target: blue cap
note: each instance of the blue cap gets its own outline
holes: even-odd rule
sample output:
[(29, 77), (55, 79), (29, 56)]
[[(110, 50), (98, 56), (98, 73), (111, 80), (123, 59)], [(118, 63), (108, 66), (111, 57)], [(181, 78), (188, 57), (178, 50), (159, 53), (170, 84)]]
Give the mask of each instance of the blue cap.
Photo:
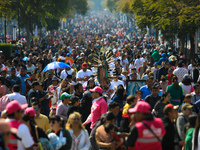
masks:
[(173, 52), (168, 52), (167, 55), (171, 55), (172, 53)]
[(70, 56), (70, 53), (67, 53), (66, 56)]

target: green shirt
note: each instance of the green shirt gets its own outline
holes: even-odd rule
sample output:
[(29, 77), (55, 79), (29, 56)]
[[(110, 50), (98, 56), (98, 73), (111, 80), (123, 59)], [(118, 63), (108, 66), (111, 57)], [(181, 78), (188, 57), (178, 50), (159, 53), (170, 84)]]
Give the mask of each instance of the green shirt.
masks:
[(192, 141), (194, 128), (190, 128), (190, 130), (189, 128), (186, 134), (185, 140), (186, 144), (185, 145), (184, 150), (192, 150)]
[(167, 90), (167, 91), (165, 92), (170, 93), (171, 98), (170, 103), (174, 105), (180, 105), (180, 102), (175, 102), (171, 100), (180, 100), (183, 96), (182, 88), (180, 85), (178, 89), (175, 89), (174, 84), (173, 82), (171, 85), (168, 85)]

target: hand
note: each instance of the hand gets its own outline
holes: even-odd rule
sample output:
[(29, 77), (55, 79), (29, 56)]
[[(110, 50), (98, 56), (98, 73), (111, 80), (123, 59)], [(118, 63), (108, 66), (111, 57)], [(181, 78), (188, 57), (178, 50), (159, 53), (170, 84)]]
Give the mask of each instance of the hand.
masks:
[(84, 79), (84, 81), (87, 81), (88, 80), (88, 76), (85, 76)]
[(117, 143), (113, 142), (109, 144), (109, 147), (112, 149), (110, 150), (114, 150), (116, 145), (116, 144)]
[(86, 126), (88, 124), (85, 122), (81, 125)]
[(182, 146), (186, 145), (185, 144), (185, 141), (179, 141), (179, 145)]
[(48, 99), (49, 95), (50, 94), (46, 94), (44, 97), (44, 99)]

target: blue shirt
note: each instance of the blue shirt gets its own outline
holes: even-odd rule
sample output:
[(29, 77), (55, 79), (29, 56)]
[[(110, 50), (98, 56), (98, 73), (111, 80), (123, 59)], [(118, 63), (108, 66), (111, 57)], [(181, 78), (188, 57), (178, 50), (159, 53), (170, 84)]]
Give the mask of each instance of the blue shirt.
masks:
[(124, 107), (124, 103), (122, 99), (121, 101), (118, 96), (114, 96), (116, 97), (113, 97), (112, 101), (114, 101), (118, 103), (119, 103), (121, 109), (122, 108)]
[(140, 89), (142, 92), (142, 98), (143, 100), (147, 97), (145, 96), (151, 95), (150, 89), (149, 89), (147, 85), (145, 85), (140, 88)]
[(26, 75), (22, 77), (21, 75), (18, 75), (19, 79), (20, 77), (22, 87), (21, 92), (22, 95), (25, 95), (26, 91), (26, 86), (25, 79), (29, 78), (30, 76), (26, 74)]

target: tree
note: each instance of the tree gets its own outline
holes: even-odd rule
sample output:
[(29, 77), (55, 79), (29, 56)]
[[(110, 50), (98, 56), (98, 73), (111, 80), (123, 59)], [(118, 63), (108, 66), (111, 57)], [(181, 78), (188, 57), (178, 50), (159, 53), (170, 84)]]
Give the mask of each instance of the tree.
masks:
[(106, 4), (110, 12), (116, 11), (116, 2), (118, 2), (118, 0), (107, 0), (107, 3)]
[(86, 14), (89, 8), (88, 7), (88, 1), (86, 0), (71, 0), (70, 3), (70, 9), (75, 11), (75, 12), (79, 14), (84, 15)]

